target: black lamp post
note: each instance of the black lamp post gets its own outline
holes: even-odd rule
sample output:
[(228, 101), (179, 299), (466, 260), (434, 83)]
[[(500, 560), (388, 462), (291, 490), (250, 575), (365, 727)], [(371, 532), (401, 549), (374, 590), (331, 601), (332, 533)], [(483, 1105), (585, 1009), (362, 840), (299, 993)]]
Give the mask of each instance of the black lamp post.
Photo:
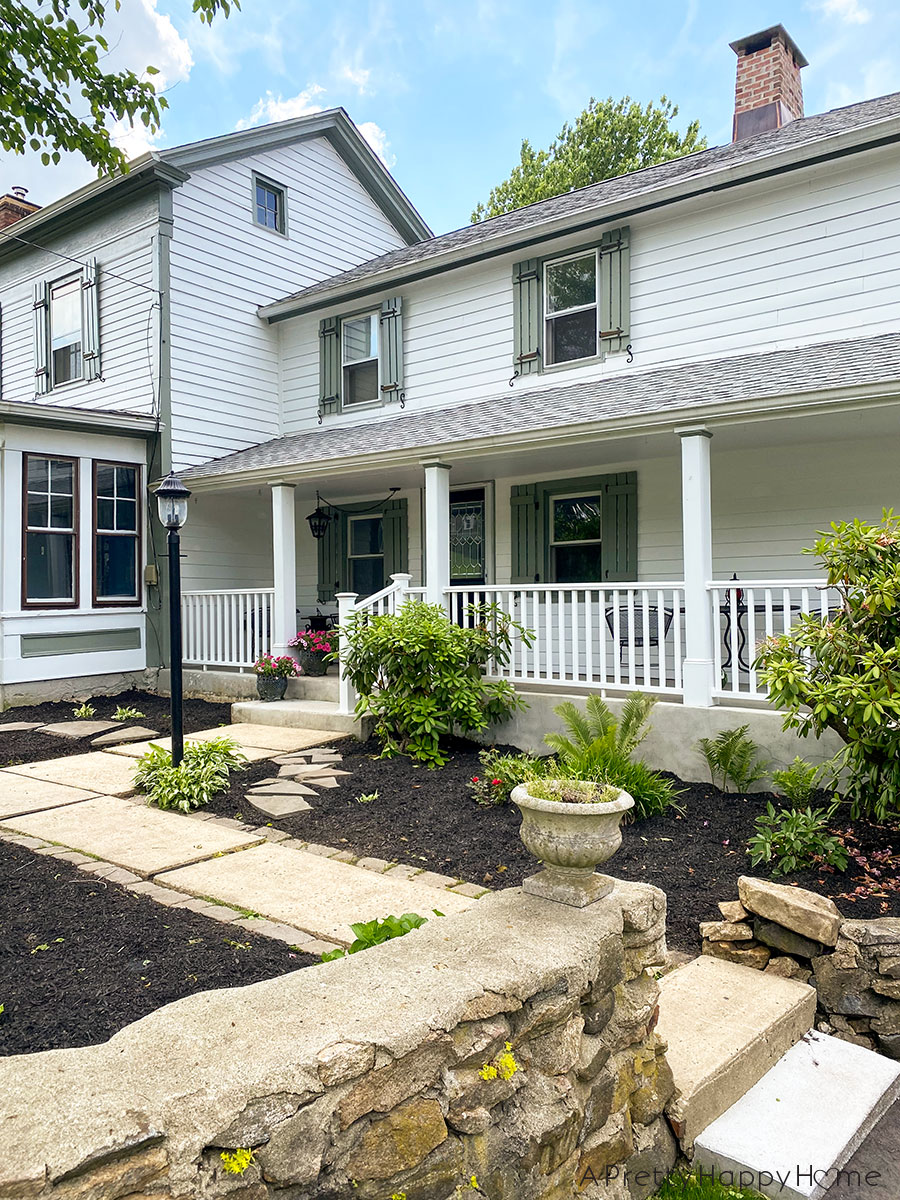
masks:
[(180, 565), (180, 530), (187, 521), (190, 492), (174, 473), (170, 472), (156, 490), (159, 518), (167, 533), (169, 575), (170, 641), (170, 684), (172, 743), (171, 761), (174, 766), (180, 765), (183, 755), (182, 629)]

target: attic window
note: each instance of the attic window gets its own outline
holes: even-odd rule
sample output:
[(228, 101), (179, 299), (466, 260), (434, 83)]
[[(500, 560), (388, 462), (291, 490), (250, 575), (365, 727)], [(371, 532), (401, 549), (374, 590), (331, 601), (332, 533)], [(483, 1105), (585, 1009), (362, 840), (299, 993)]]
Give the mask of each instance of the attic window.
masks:
[(286, 193), (284, 188), (254, 174), (253, 179), (253, 202), (254, 222), (258, 225), (281, 234), (286, 234)]

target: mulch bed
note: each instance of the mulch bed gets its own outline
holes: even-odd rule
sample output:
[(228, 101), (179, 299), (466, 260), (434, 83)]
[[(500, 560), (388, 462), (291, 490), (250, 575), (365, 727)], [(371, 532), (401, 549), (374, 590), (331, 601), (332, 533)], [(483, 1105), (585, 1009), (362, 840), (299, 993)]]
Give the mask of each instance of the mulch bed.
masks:
[(319, 960), (274, 941), (195, 913), (168, 908), (115, 884), (90, 876), (67, 863), (0, 841), (0, 1005), (0, 1056), (101, 1043), (126, 1025), (175, 1000), (200, 991), (250, 984), (314, 964)]
[[(4, 732), (3, 725), (20, 722), (35, 722), (49, 724), (73, 720), (74, 701), (66, 701), (11, 708), (0, 713), (0, 766), (15, 765), (84, 753), (93, 749), (90, 738), (70, 738), (33, 731), (18, 731)], [(112, 720), (117, 707), (133, 707), (145, 715), (123, 724), (155, 729), (161, 738), (171, 733), (169, 699), (146, 692), (131, 690), (112, 696), (98, 696), (88, 702), (97, 710), (91, 720)], [(188, 733), (230, 723), (231, 704), (210, 702), (197, 699), (185, 699), (184, 704), (184, 730)]]
[[(351, 850), (355, 854), (405, 862), (495, 888), (517, 885), (537, 867), (518, 839), (519, 814), (515, 806), (481, 807), (473, 802), (467, 784), (480, 771), (477, 745), (461, 740), (453, 742), (451, 760), (445, 768), (431, 771), (404, 758), (378, 759), (378, 743), (350, 739), (328, 744), (344, 757), (340, 766), (352, 775), (339, 778), (340, 786), (309, 797), (311, 811), (270, 821), (244, 798), (248, 785), (273, 775), (278, 768), (260, 762), (235, 775), (229, 792), (214, 799), (209, 810), (225, 815), (273, 825), (300, 839)], [(808, 870), (777, 878), (762, 868), (751, 868), (745, 850), (755, 819), (765, 808), (768, 794), (735, 795), (704, 783), (681, 784), (683, 815), (673, 812), (625, 827), (622, 847), (610, 864), (611, 873), (625, 879), (648, 882), (664, 888), (668, 897), (668, 936), (673, 948), (699, 951), (698, 922), (719, 917), (716, 901), (737, 898), (737, 878), (747, 873), (797, 885), (833, 897), (844, 915), (860, 918), (900, 914), (900, 893), (888, 898), (845, 898), (861, 883), (862, 871), (853, 860), (846, 874)], [(900, 831), (857, 822), (851, 824), (863, 855), (891, 847), (900, 855)], [(380, 796), (371, 803), (359, 804), (356, 797), (378, 791)]]

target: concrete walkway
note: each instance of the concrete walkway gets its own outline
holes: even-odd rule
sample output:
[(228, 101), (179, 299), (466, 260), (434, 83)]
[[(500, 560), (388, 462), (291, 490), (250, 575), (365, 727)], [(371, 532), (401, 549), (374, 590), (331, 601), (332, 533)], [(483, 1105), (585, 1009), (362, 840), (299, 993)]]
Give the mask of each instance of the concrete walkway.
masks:
[[(430, 917), (434, 910), (447, 914), (464, 910), (488, 889), (408, 865), (374, 858), (357, 859), (345, 850), (294, 840), (281, 831), (199, 812), (188, 815), (148, 807), (142, 796), (134, 796), (134, 757), (143, 751), (138, 744), (0, 769), (0, 837), (55, 856), (167, 905), (182, 906), (315, 953), (353, 941), (351, 923), (410, 912)], [(187, 740), (226, 736), (238, 742), (253, 761), (318, 749), (324, 761), (330, 756), (325, 744), (342, 736), (316, 730), (238, 725), (202, 731)]]

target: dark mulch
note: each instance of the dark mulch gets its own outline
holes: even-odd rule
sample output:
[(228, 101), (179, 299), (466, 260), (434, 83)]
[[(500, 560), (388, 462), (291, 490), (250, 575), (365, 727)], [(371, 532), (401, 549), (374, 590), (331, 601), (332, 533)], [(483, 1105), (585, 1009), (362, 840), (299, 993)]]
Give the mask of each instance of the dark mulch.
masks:
[[(480, 771), (477, 746), (461, 740), (453, 743), (451, 760), (445, 768), (433, 771), (402, 758), (379, 759), (377, 743), (347, 740), (331, 744), (343, 757), (342, 768), (351, 772), (336, 788), (319, 792), (310, 811), (270, 822), (295, 837), (348, 849), (355, 853), (415, 864), (495, 888), (516, 885), (536, 866), (518, 839), (519, 813), (513, 806), (479, 807), (471, 798), (467, 783)], [(716, 901), (737, 898), (737, 877), (746, 873), (775, 878), (762, 868), (751, 868), (745, 850), (756, 817), (764, 810), (768, 794), (733, 795), (705, 783), (681, 784), (683, 815), (673, 812), (625, 827), (623, 844), (609, 868), (615, 876), (659, 885), (667, 892), (669, 942), (678, 949), (698, 950), (698, 921), (719, 918)], [(844, 875), (808, 870), (778, 879), (833, 897), (845, 915), (862, 918), (900, 914), (900, 893), (890, 898), (843, 898), (861, 882), (862, 871), (854, 862)], [(267, 820), (244, 799), (249, 784), (272, 775), (277, 768), (260, 762), (234, 777), (230, 791), (214, 800), (211, 811), (248, 820)], [(900, 832), (857, 822), (852, 824), (862, 854), (892, 846), (900, 855)], [(379, 790), (379, 798), (371, 803), (359, 804), (356, 797)]]
[(168, 1003), (200, 991), (250, 984), (307, 966), (319, 961), (282, 944), (197, 914), (162, 906), (115, 884), (84, 874), (73, 865), (0, 841), (0, 1005), (0, 1056), (103, 1042), (126, 1025)]
[[(56, 723), (73, 719), (73, 710), (80, 702), (47, 702), (39, 705), (10, 708), (0, 714), (0, 767), (83, 753), (91, 750), (91, 738), (67, 738), (35, 731), (28, 732), (4, 731), (4, 724), (24, 722)], [(93, 720), (112, 720), (117, 707), (132, 707), (143, 713), (144, 717), (125, 723), (155, 730), (162, 737), (171, 733), (169, 698), (141, 691), (130, 690), (114, 696), (99, 696), (88, 701), (96, 710)], [(230, 705), (187, 698), (184, 702), (184, 732), (194, 732), (230, 722)]]

